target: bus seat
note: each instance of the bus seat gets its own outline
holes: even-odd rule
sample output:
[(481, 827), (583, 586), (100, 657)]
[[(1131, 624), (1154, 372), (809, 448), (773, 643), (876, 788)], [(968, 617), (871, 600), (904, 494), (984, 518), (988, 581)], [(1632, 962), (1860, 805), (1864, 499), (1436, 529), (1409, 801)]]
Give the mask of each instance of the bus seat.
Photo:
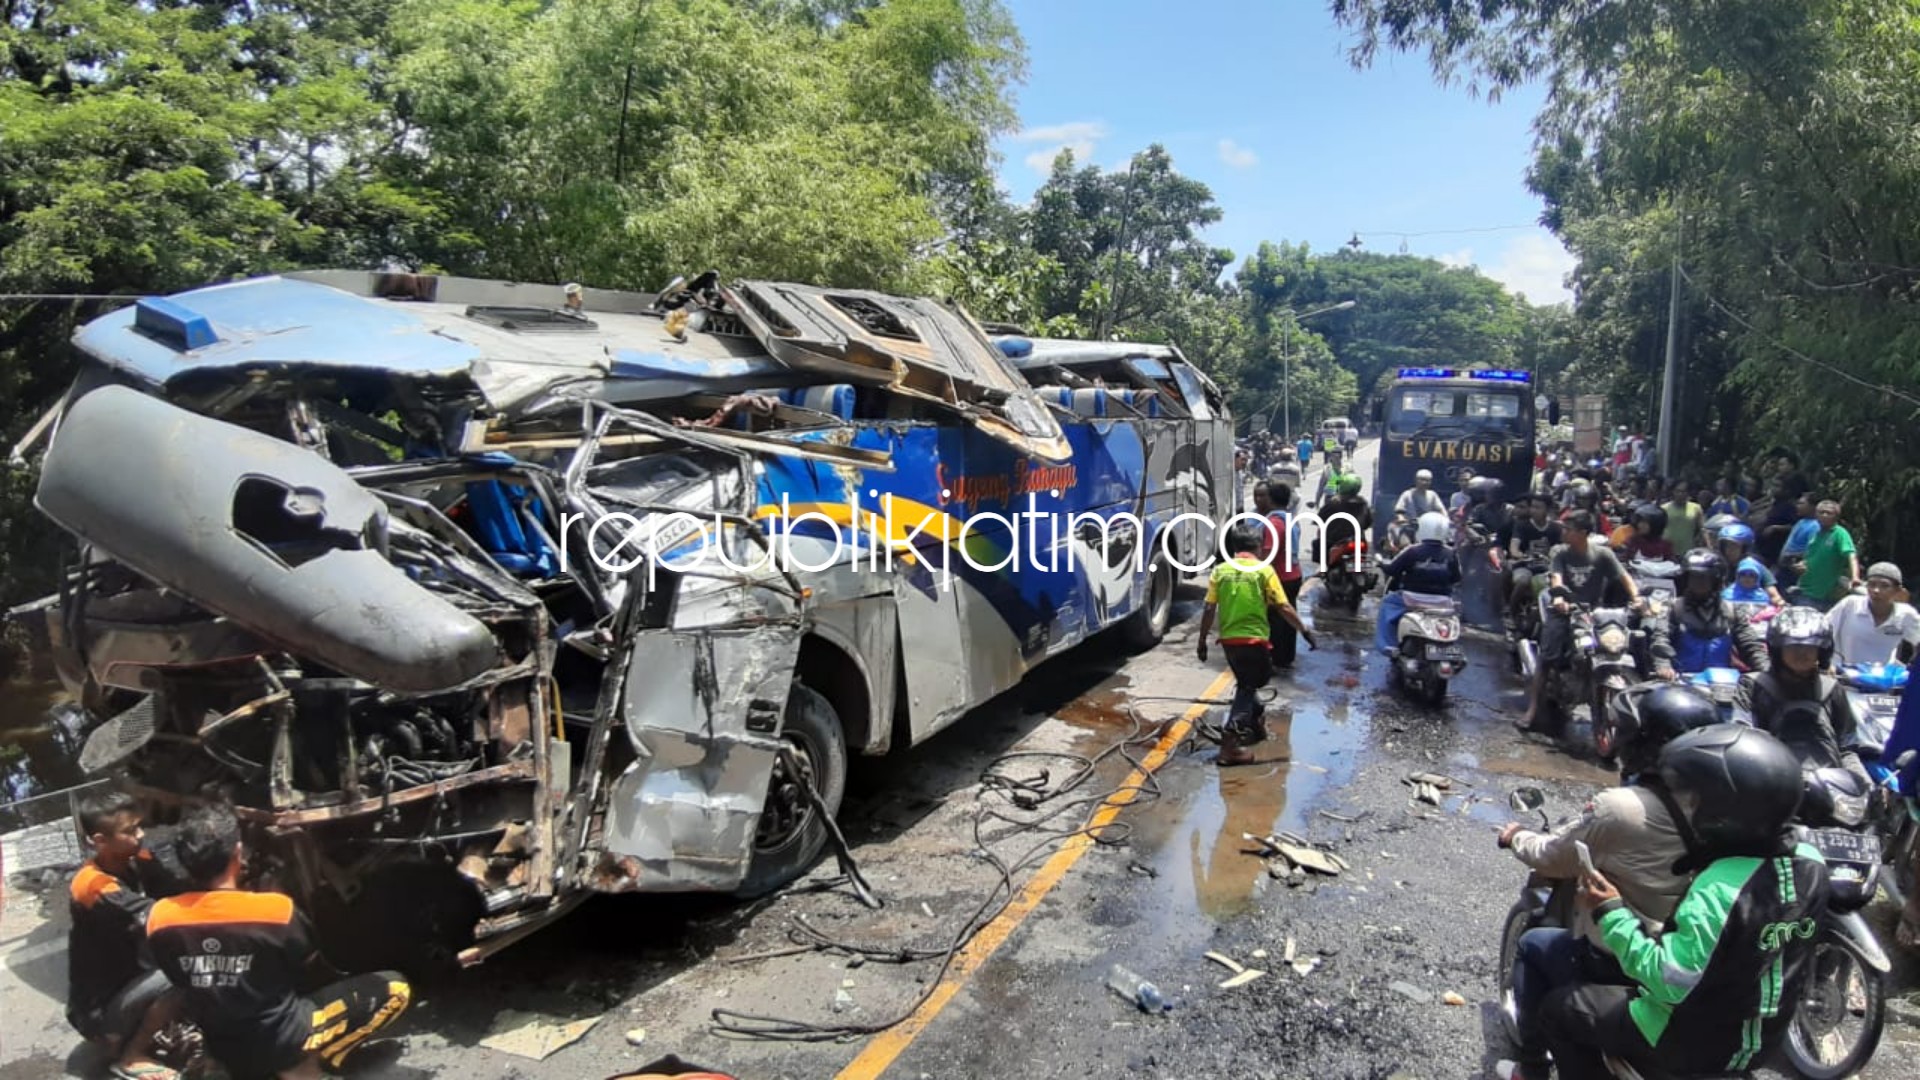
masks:
[(1101, 388), (1082, 388), (1071, 391), (1071, 410), (1078, 415), (1088, 417), (1106, 417), (1108, 412), (1107, 391)]
[(556, 556), (539, 534), (529, 531), (521, 518), (522, 503), (537, 516), (540, 508), (525, 489), (496, 480), (470, 482), (465, 486), (472, 530), (478, 543), (503, 568), (516, 575), (549, 578), (557, 572)]
[(1126, 403), (1130, 405), (1142, 416), (1151, 418), (1164, 416), (1159, 393), (1153, 390), (1133, 390), (1115, 391)]
[(855, 393), (852, 384), (832, 384), (828, 385), (794, 388), (782, 393), (782, 398), (787, 404), (829, 414), (844, 420), (854, 420)]

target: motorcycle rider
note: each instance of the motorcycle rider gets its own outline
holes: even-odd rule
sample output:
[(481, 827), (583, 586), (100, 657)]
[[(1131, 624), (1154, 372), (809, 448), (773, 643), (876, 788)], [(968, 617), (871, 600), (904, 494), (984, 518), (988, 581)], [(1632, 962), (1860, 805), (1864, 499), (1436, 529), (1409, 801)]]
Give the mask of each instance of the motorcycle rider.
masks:
[(1621, 556), (1629, 562), (1638, 556), (1650, 560), (1674, 560), (1677, 554), (1672, 545), (1664, 536), (1667, 524), (1667, 512), (1657, 504), (1649, 502), (1636, 506), (1632, 513), (1631, 524), (1632, 531), (1621, 547)]
[(1589, 532), (1596, 531), (1603, 536), (1611, 532), (1612, 524), (1599, 506), (1597, 492), (1591, 482), (1586, 480), (1577, 480), (1568, 485), (1564, 496), (1566, 508), (1561, 515), (1563, 525), (1571, 513), (1584, 511), (1593, 517), (1593, 525)]
[(1469, 467), (1462, 467), (1459, 471), (1457, 479), (1458, 486), (1456, 490), (1448, 499), (1447, 512), (1456, 523), (1462, 521), (1466, 509), (1470, 501), (1469, 489), (1477, 474)]
[[(1575, 844), (1586, 843), (1595, 867), (1617, 885), (1627, 905), (1653, 933), (1666, 922), (1686, 892), (1691, 878), (1672, 869), (1688, 853), (1668, 803), (1662, 796), (1657, 764), (1662, 749), (1673, 739), (1689, 731), (1719, 722), (1713, 700), (1693, 689), (1648, 681), (1616, 695), (1611, 706), (1618, 735), (1621, 785), (1600, 791), (1577, 819), (1547, 834), (1512, 823), (1502, 829), (1496, 841), (1529, 867), (1552, 879), (1576, 879), (1583, 872)], [(1546, 1077), (1545, 1048), (1539, 1028), (1540, 1005), (1551, 989), (1576, 982), (1626, 985), (1631, 983), (1601, 937), (1597, 924), (1583, 911), (1573, 927), (1539, 927), (1520, 937), (1512, 983), (1522, 1042), (1518, 1064), (1508, 1075)]]
[(1744, 568), (1750, 558), (1759, 572), (1759, 586), (1764, 592), (1768, 601), (1775, 607), (1786, 607), (1786, 602), (1779, 590), (1777, 580), (1772, 572), (1754, 556), (1758, 539), (1752, 527), (1741, 521), (1721, 527), (1716, 538), (1717, 549), (1728, 565), (1737, 568)]
[[(1264, 479), (1275, 485), (1285, 485), (1289, 492), (1298, 492), (1303, 486), (1303, 472), (1297, 460), (1295, 448), (1282, 444), (1275, 453), (1275, 459), (1269, 467), (1268, 474)], [(1280, 509), (1293, 512), (1298, 509), (1297, 505), (1280, 506)]]
[(1336, 442), (1325, 450), (1326, 461), (1318, 500), (1323, 504), (1339, 492), (1341, 482), (1350, 476), (1357, 480), (1356, 476), (1345, 471), (1345, 455), (1343, 449)]
[(1794, 1016), (1814, 954), (1813, 932), (1826, 918), (1829, 890), (1826, 863), (1815, 847), (1797, 843), (1791, 826), (1802, 796), (1801, 775), (1790, 750), (1763, 732), (1720, 723), (1681, 735), (1664, 747), (1657, 768), (1689, 854), (1676, 869), (1698, 871), (1665, 927), (1652, 933), (1603, 874), (1586, 875), (1577, 899), (1598, 923), (1603, 940), (1636, 985), (1575, 984), (1551, 990), (1541, 1011), (1542, 1032), (1561, 1080), (1604, 1080), (1612, 1074), (1605, 1057), (1617, 1058), (1647, 1074), (1717, 1075), (1750, 1070), (1774, 1051)]
[[(1343, 547), (1354, 544), (1370, 533), (1373, 525), (1372, 508), (1361, 495), (1362, 481), (1356, 476), (1342, 476), (1334, 495), (1320, 510), (1322, 537), (1321, 555), (1323, 567), (1335, 563), (1341, 556)], [(1354, 531), (1354, 522), (1358, 522), (1359, 532)]]
[(1861, 791), (1873, 786), (1852, 743), (1855, 732), (1854, 712), (1844, 685), (1826, 672), (1834, 650), (1834, 638), (1821, 612), (1808, 606), (1795, 606), (1784, 609), (1769, 626), (1767, 640), (1771, 669), (1747, 673), (1741, 680), (1734, 696), (1734, 715), (1772, 734), (1788, 745), (1807, 769), (1840, 768), (1852, 775)]
[(1920, 641), (1920, 612), (1901, 599), (1904, 589), (1901, 569), (1892, 562), (1878, 562), (1868, 567), (1866, 595), (1855, 594), (1844, 598), (1827, 613), (1827, 623), (1835, 640), (1835, 661), (1839, 664), (1870, 664), (1894, 661), (1909, 664)]
[(1698, 547), (1686, 554), (1678, 597), (1663, 617), (1649, 620), (1650, 651), (1656, 676), (1670, 681), (1714, 667), (1728, 667), (1735, 651), (1749, 672), (1769, 671), (1770, 659), (1765, 641), (1749, 620), (1740, 616), (1722, 594), (1727, 568), (1720, 554)]
[(1516, 615), (1522, 605), (1534, 603), (1534, 571), (1529, 564), (1535, 559), (1544, 559), (1563, 542), (1561, 525), (1552, 518), (1551, 498), (1543, 495), (1525, 495), (1516, 501), (1520, 511), (1512, 515), (1496, 535), (1496, 547), (1506, 555), (1504, 579), (1508, 614)]
[(1421, 468), (1414, 474), (1414, 486), (1401, 493), (1396, 501), (1394, 508), (1396, 513), (1404, 513), (1410, 521), (1417, 521), (1421, 516), (1430, 511), (1445, 512), (1446, 504), (1438, 494), (1431, 489), (1433, 474), (1429, 469)]
[(1610, 592), (1623, 594), (1627, 603), (1638, 609), (1643, 606), (1635, 583), (1611, 550), (1591, 541), (1595, 526), (1594, 516), (1585, 510), (1570, 510), (1562, 524), (1566, 544), (1554, 553), (1549, 569), (1551, 590), (1554, 598), (1542, 624), (1539, 657), (1530, 686), (1527, 710), (1517, 724), (1523, 731), (1537, 731), (1535, 724), (1550, 665), (1565, 663), (1571, 648), (1570, 600), (1590, 607), (1604, 605)]
[(1396, 557), (1384, 572), (1387, 590), (1380, 603), (1376, 623), (1376, 646), (1381, 653), (1391, 657), (1396, 652), (1398, 623), (1407, 610), (1402, 589), (1425, 595), (1450, 595), (1463, 576), (1457, 557), (1447, 542), (1450, 530), (1446, 515), (1437, 510), (1420, 515), (1417, 528), (1417, 543)]

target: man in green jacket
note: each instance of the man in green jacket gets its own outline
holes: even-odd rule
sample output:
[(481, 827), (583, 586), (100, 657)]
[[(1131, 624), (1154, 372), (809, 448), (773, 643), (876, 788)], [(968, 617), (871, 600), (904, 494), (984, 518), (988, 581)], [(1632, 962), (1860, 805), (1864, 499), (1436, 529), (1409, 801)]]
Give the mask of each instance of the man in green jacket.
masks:
[(1636, 986), (1574, 984), (1553, 990), (1542, 1008), (1546, 1041), (1561, 1080), (1607, 1080), (1606, 1057), (1619, 1058), (1641, 1069), (1684, 1074), (1738, 1072), (1755, 1067), (1779, 1044), (1810, 974), (1814, 938), (1827, 913), (1827, 867), (1816, 848), (1795, 843), (1790, 826), (1801, 796), (1801, 767), (1790, 749), (1763, 731), (1727, 723), (1699, 729), (1676, 738), (1661, 754), (1659, 770), (1690, 853), (1680, 866), (1700, 870), (1663, 931), (1650, 934), (1608, 881), (1598, 874), (1584, 875), (1578, 901), (1597, 922), (1604, 942)]

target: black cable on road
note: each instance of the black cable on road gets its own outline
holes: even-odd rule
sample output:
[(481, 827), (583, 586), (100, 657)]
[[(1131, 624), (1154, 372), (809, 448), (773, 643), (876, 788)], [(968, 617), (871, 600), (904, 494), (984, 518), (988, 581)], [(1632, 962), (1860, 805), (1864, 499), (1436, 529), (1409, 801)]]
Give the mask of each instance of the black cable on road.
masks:
[[(1084, 835), (1101, 846), (1119, 846), (1129, 839), (1131, 826), (1117, 821), (1096, 827), (1092, 821), (1102, 806), (1131, 792), (1130, 806), (1159, 799), (1161, 793), (1154, 773), (1135, 754), (1135, 747), (1158, 739), (1162, 724), (1149, 725), (1128, 705), (1132, 726), (1128, 734), (1091, 756), (1063, 751), (1014, 751), (1001, 755), (983, 769), (972, 822), (973, 856), (991, 865), (998, 878), (953, 935), (935, 946), (873, 945), (832, 937), (798, 914), (789, 937), (806, 950), (840, 953), (876, 962), (909, 963), (938, 959), (939, 968), (903, 1010), (882, 1021), (836, 1024), (715, 1009), (712, 1014), (714, 1033), (727, 1037), (800, 1042), (848, 1041), (884, 1032), (910, 1018), (940, 985), (959, 952), (983, 929), (1006, 910), (1020, 891), (1015, 877), (1037, 865), (1071, 839)], [(1143, 778), (1094, 795), (1081, 792), (1103, 763), (1118, 756)], [(1071, 762), (1067, 775), (1056, 783), (1049, 768), (1023, 776), (1008, 770), (1016, 763), (1029, 766), (1038, 759)], [(997, 854), (991, 846), (1025, 834), (1039, 839), (1010, 861)], [(1137, 699), (1213, 704), (1217, 699), (1152, 697)], [(1063, 827), (1055, 822), (1082, 807), (1077, 824)], [(1011, 827), (990, 839), (987, 830), (997, 822)], [(852, 856), (846, 853), (841, 865), (852, 868)], [(857, 870), (849, 869), (849, 879), (858, 881)]]

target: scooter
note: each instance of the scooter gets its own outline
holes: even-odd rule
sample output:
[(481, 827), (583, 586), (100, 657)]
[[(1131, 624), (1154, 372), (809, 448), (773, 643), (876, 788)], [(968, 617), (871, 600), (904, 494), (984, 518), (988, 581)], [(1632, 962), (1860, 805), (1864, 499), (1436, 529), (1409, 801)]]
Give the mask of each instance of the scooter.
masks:
[(1378, 584), (1378, 571), (1365, 563), (1371, 551), (1365, 539), (1336, 545), (1329, 553), (1327, 566), (1322, 574), (1322, 585), (1329, 603), (1357, 613), (1363, 596)]
[(1402, 592), (1406, 610), (1397, 627), (1398, 645), (1392, 668), (1402, 684), (1429, 704), (1438, 705), (1444, 700), (1449, 680), (1467, 665), (1466, 653), (1460, 646), (1462, 627), (1455, 602), (1452, 596)]

